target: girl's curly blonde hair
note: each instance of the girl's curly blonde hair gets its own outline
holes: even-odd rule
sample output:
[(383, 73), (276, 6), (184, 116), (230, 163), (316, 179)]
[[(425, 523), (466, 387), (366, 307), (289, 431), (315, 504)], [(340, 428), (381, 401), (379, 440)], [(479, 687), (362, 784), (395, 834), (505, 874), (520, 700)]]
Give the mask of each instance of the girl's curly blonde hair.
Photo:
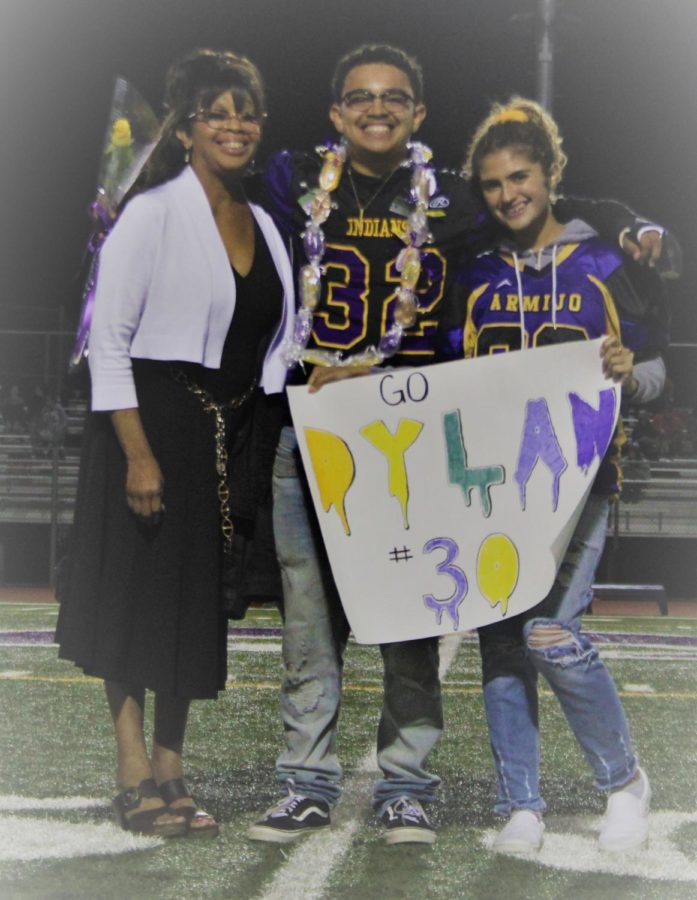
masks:
[(533, 162), (538, 162), (549, 179), (552, 197), (561, 180), (567, 158), (562, 148), (562, 139), (556, 122), (542, 106), (534, 101), (514, 95), (506, 104), (494, 103), (487, 116), (477, 128), (470, 142), (463, 167), (463, 173), (470, 181), (475, 193), (481, 195), (479, 180), (479, 168), (485, 155), (510, 147), (514, 147), (525, 152)]

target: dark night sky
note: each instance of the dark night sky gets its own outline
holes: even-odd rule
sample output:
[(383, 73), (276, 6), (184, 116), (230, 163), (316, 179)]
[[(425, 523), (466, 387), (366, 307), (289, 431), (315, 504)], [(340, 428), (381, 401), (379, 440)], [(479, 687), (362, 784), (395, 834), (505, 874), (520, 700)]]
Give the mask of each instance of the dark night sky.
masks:
[[(165, 68), (180, 53), (194, 46), (224, 47), (246, 53), (259, 64), (268, 85), (270, 113), (264, 152), (284, 146), (310, 147), (330, 133), (326, 118), (332, 65), (341, 54), (367, 39), (397, 43), (417, 55), (425, 67), (429, 115), (422, 133), (442, 165), (458, 165), (468, 135), (491, 101), (515, 92), (535, 95), (537, 40), (533, 16), (538, 0), (191, 0), (0, 0), (0, 85), (3, 235), (0, 274), (0, 318), (9, 306), (66, 307), (69, 320), (77, 315), (81, 289), (75, 278), (88, 228), (86, 208), (92, 196), (114, 76), (120, 74), (132, 81), (159, 112)], [(675, 297), (674, 335), (680, 340), (697, 340), (697, 266), (690, 257), (696, 238), (697, 181), (693, 161), (697, 138), (697, 62), (694, 51), (697, 4), (692, 0), (558, 0), (563, 21), (557, 40), (554, 112), (560, 124), (570, 159), (565, 184), (567, 193), (617, 197), (671, 227), (682, 239), (687, 268)]]

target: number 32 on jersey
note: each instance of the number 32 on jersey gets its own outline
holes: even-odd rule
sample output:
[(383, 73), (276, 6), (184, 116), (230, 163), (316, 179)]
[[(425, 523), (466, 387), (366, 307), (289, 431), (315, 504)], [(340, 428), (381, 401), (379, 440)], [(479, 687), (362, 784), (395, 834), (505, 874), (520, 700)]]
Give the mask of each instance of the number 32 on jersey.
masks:
[[(368, 336), (369, 320), (380, 314), (380, 337), (393, 325), (397, 300), (396, 291), (401, 279), (396, 267), (396, 258), (387, 262), (380, 281), (371, 278), (371, 264), (356, 246), (328, 244), (322, 263), (325, 271), (326, 297), (321, 309), (316, 312), (314, 318), (313, 337), (318, 346), (329, 347), (346, 351), (351, 349)], [(420, 313), (418, 322), (404, 337), (400, 353), (415, 355), (432, 355), (436, 321), (428, 318), (442, 299), (446, 272), (446, 260), (436, 248), (421, 251), (422, 275), (417, 289)], [(372, 290), (374, 304), (378, 294), (385, 293), (379, 312), (370, 308)]]

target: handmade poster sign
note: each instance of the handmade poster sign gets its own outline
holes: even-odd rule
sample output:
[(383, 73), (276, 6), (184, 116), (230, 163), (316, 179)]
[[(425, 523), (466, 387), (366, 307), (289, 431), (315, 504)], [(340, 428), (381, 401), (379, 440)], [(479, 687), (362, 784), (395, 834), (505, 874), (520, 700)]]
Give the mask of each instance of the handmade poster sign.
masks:
[(386, 369), (377, 374), (334, 383), (311, 395), (305, 387), (289, 388), (291, 410), (312, 495), (339, 593), (356, 640), (366, 643), (400, 641), (466, 630), (518, 614), (540, 601), (550, 589), (598, 467), (617, 426), (620, 389), (603, 376), (599, 353), (600, 339), (441, 364), (417, 369)]

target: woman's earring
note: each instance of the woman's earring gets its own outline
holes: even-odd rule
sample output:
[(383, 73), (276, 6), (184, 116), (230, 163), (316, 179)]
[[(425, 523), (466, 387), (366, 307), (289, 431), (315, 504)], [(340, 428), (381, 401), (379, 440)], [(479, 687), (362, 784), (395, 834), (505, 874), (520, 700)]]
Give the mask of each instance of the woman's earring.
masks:
[(191, 158), (191, 148), (189, 147), (190, 148), (185, 148), (184, 157), (184, 161), (187, 166), (190, 162)]

